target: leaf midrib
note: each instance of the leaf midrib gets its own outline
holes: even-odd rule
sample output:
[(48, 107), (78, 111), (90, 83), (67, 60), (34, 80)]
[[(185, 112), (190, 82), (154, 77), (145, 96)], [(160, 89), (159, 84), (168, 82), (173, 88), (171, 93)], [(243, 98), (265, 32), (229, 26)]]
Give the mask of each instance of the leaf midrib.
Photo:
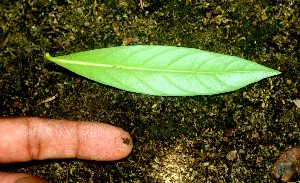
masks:
[(273, 71), (252, 71), (254, 70), (246, 71), (195, 71), (179, 70), (159, 69), (146, 68), (136, 67), (132, 67), (116, 65), (107, 64), (103, 64), (87, 62), (77, 61), (62, 59), (50, 56), (51, 55), (47, 55), (50, 59), (48, 60), (51, 60), (56, 63), (60, 63), (76, 65), (81, 65), (99, 67), (108, 68), (123, 69), (132, 70), (143, 71), (162, 72), (177, 73), (196, 74), (217, 74), (244, 73), (250, 73), (257, 72), (255, 73), (263, 72), (261, 73), (270, 72), (275, 72)]

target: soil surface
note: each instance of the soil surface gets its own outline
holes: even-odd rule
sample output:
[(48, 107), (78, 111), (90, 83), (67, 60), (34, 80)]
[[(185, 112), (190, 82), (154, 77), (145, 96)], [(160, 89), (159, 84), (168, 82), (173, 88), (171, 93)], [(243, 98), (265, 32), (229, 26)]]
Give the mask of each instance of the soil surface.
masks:
[[(282, 153), (288, 148), (299, 145), (300, 133), (299, 127), (300, 110), (292, 101), (300, 98), (300, 12), (300, 1), (294, 0), (279, 1), (253, 0), (204, 1), (186, 0), (165, 1), (161, 0), (137, 0), (133, 1), (119, 0), (68, 0), (64, 1), (46, 0), (2, 0), (0, 7), (0, 116), (31, 116), (51, 118), (103, 122), (121, 127), (131, 134), (135, 146), (129, 157), (117, 162), (103, 162), (76, 160), (56, 160), (38, 161), (7, 165), (0, 165), (0, 171), (23, 172), (38, 176), (50, 182), (190, 182), (194, 183), (211, 182), (276, 182), (270, 175), (271, 168)], [(135, 44), (156, 45), (169, 45), (196, 48), (241, 57), (280, 71), (281, 75), (265, 79), (233, 92), (209, 96), (181, 97), (159, 97), (127, 92), (88, 80), (50, 62), (44, 58), (45, 51), (55, 56), (93, 49)], [(292, 180), (300, 180), (299, 171)]]

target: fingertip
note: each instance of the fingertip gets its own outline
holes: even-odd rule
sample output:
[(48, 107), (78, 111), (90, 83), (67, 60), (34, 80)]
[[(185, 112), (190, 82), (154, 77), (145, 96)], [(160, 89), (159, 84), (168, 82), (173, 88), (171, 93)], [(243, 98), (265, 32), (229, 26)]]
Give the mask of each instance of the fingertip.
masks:
[(124, 131), (124, 132), (120, 137), (120, 147), (122, 150), (119, 155), (119, 159), (122, 159), (126, 157), (131, 153), (133, 146), (132, 138), (131, 137), (128, 132)]
[(131, 137), (128, 132), (125, 131), (121, 128), (110, 125), (104, 124), (102, 124), (106, 126), (106, 128), (102, 128), (101, 132), (101, 138), (98, 138), (98, 140), (103, 140), (104, 144), (98, 151), (99, 155), (97, 160), (104, 161), (113, 161), (122, 159), (126, 157), (131, 153), (133, 146), (132, 138)]

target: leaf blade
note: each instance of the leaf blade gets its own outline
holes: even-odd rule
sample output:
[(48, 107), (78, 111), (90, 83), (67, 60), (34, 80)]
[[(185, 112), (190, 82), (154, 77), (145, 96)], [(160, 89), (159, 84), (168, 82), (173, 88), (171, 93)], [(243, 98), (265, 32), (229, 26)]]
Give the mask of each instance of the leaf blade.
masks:
[(140, 93), (163, 96), (180, 96), (209, 95), (233, 91), (260, 80), (264, 78), (280, 74), (280, 72), (241, 58), (190, 48), (175, 47), (169, 46), (153, 46), (140, 45), (136, 46), (124, 46), (87, 51), (58, 57), (51, 57), (49, 54), (45, 54), (47, 59), (80, 75), (92, 80), (121, 89), (133, 92)]

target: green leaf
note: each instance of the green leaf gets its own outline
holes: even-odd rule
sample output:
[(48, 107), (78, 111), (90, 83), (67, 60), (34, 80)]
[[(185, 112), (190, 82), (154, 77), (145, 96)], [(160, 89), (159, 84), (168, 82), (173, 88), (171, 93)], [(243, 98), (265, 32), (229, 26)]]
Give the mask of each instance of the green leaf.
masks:
[(133, 92), (153, 95), (166, 96), (181, 96), (210, 95), (233, 91), (250, 84), (258, 81), (264, 78), (280, 74), (280, 72), (241, 58), (190, 48), (167, 46), (156, 46), (138, 45), (136, 46), (124, 46), (86, 51), (63, 56), (53, 57), (46, 53), (47, 59), (80, 75), (95, 81), (121, 89)]

